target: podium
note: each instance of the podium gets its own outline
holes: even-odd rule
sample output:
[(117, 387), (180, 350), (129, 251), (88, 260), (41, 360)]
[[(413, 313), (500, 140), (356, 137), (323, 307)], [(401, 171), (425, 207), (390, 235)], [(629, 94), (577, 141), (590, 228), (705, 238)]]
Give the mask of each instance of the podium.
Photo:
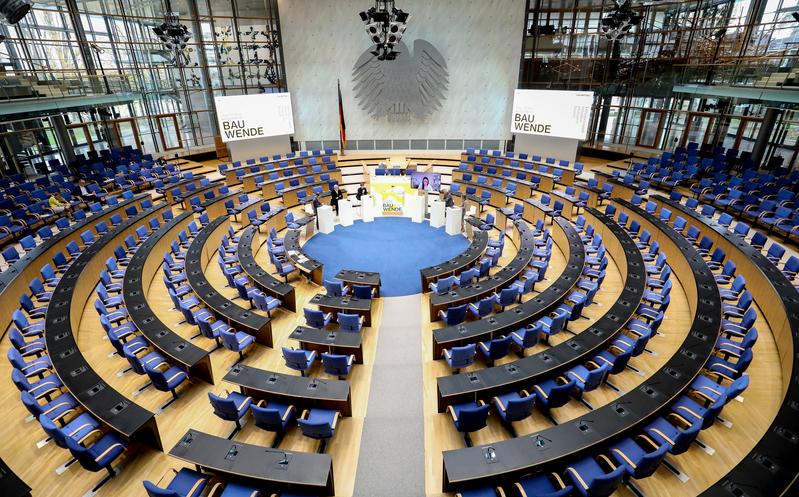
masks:
[(458, 207), (450, 207), (446, 209), (445, 231), (449, 235), (457, 235), (461, 233), (461, 229), (462, 223), (463, 212), (462, 208)]
[(348, 199), (339, 200), (339, 221), (342, 226), (352, 226), (354, 219), (354, 212), (352, 204)]
[(415, 195), (411, 194), (412, 195), (406, 195), (406, 208), (411, 218), (412, 222), (421, 223), (424, 219), (424, 196)]
[(431, 202), (430, 215), (430, 226), (434, 228), (439, 228), (445, 225), (445, 202), (438, 200), (434, 200)]
[(324, 234), (328, 234), (333, 232), (334, 228), (334, 221), (333, 210), (332, 206), (328, 205), (323, 205), (317, 208), (317, 212), (319, 232)]
[(364, 222), (372, 222), (374, 219), (374, 202), (371, 195), (365, 195), (361, 197), (361, 217)]

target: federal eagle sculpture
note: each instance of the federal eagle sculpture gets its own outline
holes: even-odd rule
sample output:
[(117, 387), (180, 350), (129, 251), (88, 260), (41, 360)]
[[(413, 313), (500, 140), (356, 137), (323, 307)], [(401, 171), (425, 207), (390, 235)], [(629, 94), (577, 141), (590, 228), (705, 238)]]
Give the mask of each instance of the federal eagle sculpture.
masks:
[(395, 60), (379, 60), (372, 53), (372, 47), (365, 51), (357, 61), (353, 69), (353, 92), (360, 107), (375, 119), (386, 118), (391, 121), (423, 121), (442, 107), (447, 95), (449, 83), (449, 74), (446, 62), (440, 52), (431, 44), (424, 40), (414, 40), (412, 54), (403, 41), (395, 49), (400, 53)]

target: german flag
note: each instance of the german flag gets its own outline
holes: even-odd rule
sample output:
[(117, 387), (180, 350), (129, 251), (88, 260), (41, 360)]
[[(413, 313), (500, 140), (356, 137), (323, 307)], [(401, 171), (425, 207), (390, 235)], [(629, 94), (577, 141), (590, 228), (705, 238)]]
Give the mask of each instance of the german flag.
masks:
[(340, 151), (342, 156), (345, 155), (347, 139), (346, 134), (346, 127), (344, 115), (343, 103), (340, 84), (340, 80), (337, 80), (338, 90), (338, 105), (339, 121), (340, 143)]

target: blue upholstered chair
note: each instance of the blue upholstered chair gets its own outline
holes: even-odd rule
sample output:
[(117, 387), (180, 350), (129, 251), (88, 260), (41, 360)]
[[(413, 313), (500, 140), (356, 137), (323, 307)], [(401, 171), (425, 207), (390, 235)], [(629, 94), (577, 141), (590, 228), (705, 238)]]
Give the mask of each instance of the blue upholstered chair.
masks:
[(444, 320), (445, 323), (449, 326), (456, 325), (461, 323), (465, 321), (467, 308), (467, 304), (462, 304), (462, 305), (450, 307), (445, 311), (441, 309), (438, 314), (440, 319)]
[(208, 396), (215, 414), (223, 420), (234, 421), (236, 425), (235, 429), (228, 437), (230, 440), (241, 428), (241, 418), (245, 416), (252, 403), (252, 398), (237, 392), (226, 392), (226, 397), (221, 397), (209, 391)]
[(210, 478), (202, 473), (188, 468), (181, 468), (179, 471), (174, 469), (169, 470), (175, 474), (166, 488), (159, 487), (165, 475), (156, 483), (146, 480), (143, 483), (149, 497), (199, 497), (203, 492)]
[(295, 349), (284, 347), (282, 347), (282, 351), (286, 366), (291, 369), (299, 371), (301, 376), (305, 376), (305, 372), (311, 368), (317, 357), (316, 351), (308, 351), (301, 349)]
[(339, 411), (328, 409), (323, 409), (313, 408), (315, 409), (306, 410), (297, 422), (304, 436), (322, 441), (318, 452), (325, 453), (327, 442), (333, 437), (340, 414)]
[(557, 473), (538, 473), (533, 475), (523, 477), (522, 479), (515, 483), (515, 489), (518, 495), (556, 497), (566, 497), (572, 495), (573, 489), (573, 485), (566, 485)]
[(461, 404), (449, 405), (447, 409), (451, 416), (457, 430), (463, 434), (464, 440), (467, 446), (471, 448), (472, 444), (470, 437), (470, 433), (484, 428), (487, 424), (487, 419), (489, 414), (490, 406), (482, 401), (476, 402), (469, 402)]
[(443, 351), (443, 356), (447, 363), (453, 371), (453, 373), (458, 373), (460, 369), (467, 367), (474, 363), (474, 359), (476, 352), (476, 348), (475, 344), (468, 344), (463, 346), (457, 346)]
[(72, 455), (81, 465), (85, 469), (93, 472), (97, 472), (106, 469), (109, 474), (98, 484), (91, 490), (95, 492), (116, 474), (112, 466), (113, 462), (125, 451), (126, 447), (124, 442), (119, 436), (112, 432), (108, 432), (88, 447), (84, 447), (68, 436), (65, 440), (66, 444)]
[(606, 497), (612, 494), (620, 484), (626, 473), (625, 466), (616, 466), (611, 463), (609, 459), (602, 457), (595, 459), (592, 457), (587, 457), (580, 460), (572, 462), (567, 468), (566, 472), (572, 481), (575, 488), (578, 494), (584, 497)]
[(178, 395), (176, 391), (177, 387), (188, 379), (188, 373), (177, 366), (170, 366), (164, 363), (158, 364), (145, 363), (144, 368), (154, 387), (158, 390), (171, 393), (173, 397), (170, 401), (161, 408), (163, 410), (173, 402), (178, 399)]
[(255, 425), (259, 428), (276, 433), (276, 437), (272, 444), (273, 448), (277, 446), (285, 433), (286, 429), (294, 422), (297, 416), (297, 410), (294, 405), (285, 404), (273, 401), (260, 400), (257, 404), (252, 404), (250, 408), (254, 417)]
[(307, 326), (322, 329), (329, 325), (332, 319), (332, 314), (328, 312), (329, 313), (324, 313), (319, 310), (304, 308), (303, 310)]
[(338, 313), (337, 316), (337, 320), (340, 328), (339, 329), (343, 331), (356, 332), (361, 332), (363, 327), (364, 321), (364, 317), (358, 314)]
[(538, 400), (538, 404), (544, 411), (563, 406), (570, 401), (572, 389), (575, 387), (575, 380), (560, 376), (553, 379), (546, 379), (533, 386)]
[(320, 354), (323, 365), (324, 372), (331, 375), (336, 376), (340, 379), (344, 379), (351, 372), (355, 359), (355, 355), (346, 355), (336, 354), (322, 353)]
[(486, 342), (481, 341), (478, 345), (478, 349), (484, 358), (488, 366), (493, 366), (495, 360), (505, 357), (509, 353), (512, 342), (511, 336), (509, 335), (492, 339)]
[(347, 295), (349, 292), (349, 288), (344, 286), (343, 282), (339, 280), (325, 280), (324, 285), (327, 295), (335, 297), (341, 297)]
[(503, 423), (508, 427), (512, 428), (511, 423), (525, 419), (531, 415), (534, 407), (536, 396), (522, 389), (521, 393), (515, 391), (499, 395), (492, 398), (492, 402)]
[(439, 279), (438, 281), (429, 283), (429, 288), (431, 291), (440, 295), (449, 292), (452, 287), (457, 283), (457, 279), (453, 276), (448, 277)]

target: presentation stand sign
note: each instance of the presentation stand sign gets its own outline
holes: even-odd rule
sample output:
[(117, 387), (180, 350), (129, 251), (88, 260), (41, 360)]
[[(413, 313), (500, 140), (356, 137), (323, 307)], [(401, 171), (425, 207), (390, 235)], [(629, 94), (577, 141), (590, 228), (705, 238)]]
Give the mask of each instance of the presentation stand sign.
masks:
[(586, 139), (594, 97), (593, 92), (577, 91), (542, 90), (518, 90), (514, 91), (514, 98), (511, 122), (511, 132), (517, 134), (528, 134), (582, 140)]
[(290, 93), (272, 93), (270, 94), (261, 94), (214, 97), (216, 106), (219, 129), (224, 143), (237, 141), (294, 134), (294, 123)]
[(410, 177), (402, 176), (374, 176), (371, 180), (371, 186), (372, 194), (380, 207), (384, 216), (400, 216), (404, 214), (404, 208), (406, 201), (406, 196), (414, 195), (415, 191), (411, 186)]

